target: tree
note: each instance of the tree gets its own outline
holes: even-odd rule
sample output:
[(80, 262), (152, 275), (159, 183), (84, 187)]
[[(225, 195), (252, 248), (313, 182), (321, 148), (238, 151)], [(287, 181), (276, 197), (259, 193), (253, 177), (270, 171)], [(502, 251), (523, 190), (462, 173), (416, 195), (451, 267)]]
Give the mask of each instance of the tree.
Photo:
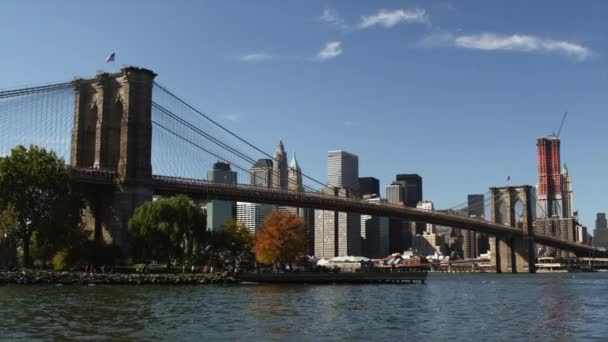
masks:
[(5, 218), (11, 217), (10, 225), (6, 218), (2, 224), (5, 234), (12, 237), (23, 249), (23, 265), (28, 268), (30, 261), (30, 244), (34, 235), (38, 247), (50, 251), (55, 251), (66, 247), (74, 234), (78, 234), (82, 231), (80, 213), (84, 205), (82, 198), (76, 190), (73, 180), (73, 170), (60, 158), (53, 152), (48, 152), (43, 148), (33, 145), (28, 149), (20, 145), (13, 149), (10, 155), (0, 159), (0, 215)]
[(260, 229), (255, 236), (254, 245), (254, 251), (256, 256), (256, 260), (260, 263), (269, 265), (278, 263), (289, 264), (294, 262), (305, 254), (306, 248), (306, 233), (303, 220), (295, 215), (287, 212), (278, 211), (272, 213), (265, 218)]
[(234, 220), (228, 220), (222, 224), (221, 229), (210, 233), (208, 252), (208, 261), (215, 265), (224, 267), (228, 266), (235, 270), (241, 270), (250, 268), (253, 264), (253, 259), (252, 246), (253, 236), (245, 225)]
[(206, 235), (206, 215), (201, 209), (191, 204), (189, 198), (183, 194), (174, 197), (148, 202), (137, 208), (129, 222), (128, 230), (130, 234), (134, 256), (142, 260), (154, 259), (159, 260), (166, 260), (169, 266), (172, 260), (182, 260), (187, 256), (192, 256), (194, 243), (199, 244), (205, 241)]

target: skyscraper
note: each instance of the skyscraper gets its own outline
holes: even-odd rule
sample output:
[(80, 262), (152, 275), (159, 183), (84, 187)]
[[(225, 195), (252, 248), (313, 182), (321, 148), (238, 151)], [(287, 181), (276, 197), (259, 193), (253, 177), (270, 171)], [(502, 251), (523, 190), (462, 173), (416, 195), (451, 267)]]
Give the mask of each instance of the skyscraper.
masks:
[[(217, 230), (221, 229), (221, 225), (227, 221), (235, 218), (236, 214), (236, 207), (235, 202), (214, 200), (208, 203), (207, 208), (207, 230)], [(237, 182), (237, 172), (231, 171), (230, 164), (219, 161), (213, 165), (213, 170), (208, 172), (207, 177), (208, 181), (214, 182), (236, 184)]]
[(288, 189), (296, 191), (303, 191), (302, 173), (296, 158), (296, 155), (294, 151), (292, 159), (289, 165), (288, 172)]
[(597, 213), (594, 232), (593, 237), (593, 247), (601, 247), (608, 248), (608, 223), (606, 217), (606, 213)]
[[(389, 218), (369, 215), (361, 215), (361, 227), (362, 249), (362, 255), (369, 258), (385, 258), (389, 253)], [(378, 197), (371, 197), (369, 198), (364, 198), (364, 201), (375, 203), (382, 203), (387, 201)]]
[(356, 192), (359, 192), (359, 177), (358, 156), (341, 150), (328, 151), (328, 181), (327, 185), (333, 187), (348, 188)]
[[(315, 256), (319, 258), (332, 258), (338, 256), (361, 256), (361, 219), (359, 214), (353, 213), (322, 210), (315, 210), (315, 231), (314, 235), (315, 243)], [(353, 196), (351, 188), (325, 188), (323, 192), (334, 196), (347, 197)]]
[(468, 208), (468, 216), (470, 217), (472, 216), (481, 218), (485, 216), (485, 203), (484, 194), (469, 194), (467, 203), (468, 203), (467, 210)]
[(400, 183), (393, 182), (392, 184), (386, 187), (386, 197), (388, 202), (390, 203), (394, 203), (405, 204), (405, 187)]
[(273, 178), (273, 161), (270, 159), (260, 159), (251, 167), (250, 172), (251, 177), (250, 184), (253, 185), (265, 187), (271, 187)]
[(374, 195), (374, 194), (378, 196), (380, 195), (380, 190), (379, 181), (377, 178), (371, 177), (360, 177), (359, 180), (360, 191), (361, 196), (368, 195)]
[(403, 185), (405, 189), (405, 202), (407, 206), (415, 208), (418, 202), (423, 201), (423, 186), (422, 177), (417, 174), (397, 174), (395, 182)]
[[(489, 238), (487, 234), (482, 234), (474, 231), (466, 230), (462, 230), (463, 240), (463, 258), (477, 258), (480, 254), (485, 253), (490, 250), (489, 242)], [(485, 218), (485, 203), (484, 194), (468, 194), (468, 204), (467, 209), (469, 217)]]
[(560, 172), (560, 140), (555, 137), (550, 138), (541, 138), (537, 139), (537, 155), (538, 173), (537, 196), (537, 214), (539, 218), (550, 218), (554, 216), (563, 217), (562, 206), (562, 176)]
[(287, 189), (288, 182), (288, 178), (287, 155), (283, 143), (280, 141), (275, 151), (273, 163), (272, 187), (276, 188)]

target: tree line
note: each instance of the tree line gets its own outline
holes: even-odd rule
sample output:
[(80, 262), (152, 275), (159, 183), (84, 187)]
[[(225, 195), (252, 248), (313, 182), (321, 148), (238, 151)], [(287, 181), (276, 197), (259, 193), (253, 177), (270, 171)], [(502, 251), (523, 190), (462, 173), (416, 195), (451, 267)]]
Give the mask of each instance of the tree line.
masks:
[(121, 255), (121, 249), (105, 242), (93, 240), (93, 232), (85, 229), (82, 220), (82, 213), (87, 204), (74, 181), (74, 170), (53, 152), (33, 145), (28, 148), (21, 146), (14, 148), (8, 156), (0, 157), (0, 246), (17, 246), (22, 255), (22, 267), (30, 267), (33, 258), (50, 262), (54, 268), (61, 269), (89, 264), (146, 263), (153, 261), (163, 261), (169, 266), (190, 264), (239, 271), (252, 270), (255, 263), (267, 265), (288, 264), (294, 263), (305, 255), (306, 236), (303, 219), (286, 212), (273, 212), (265, 218), (259, 230), (254, 235), (242, 224), (235, 221), (227, 221), (218, 231), (207, 231), (206, 226), (206, 213), (184, 195), (147, 202), (136, 209), (127, 226), (130, 244), (129, 255)]

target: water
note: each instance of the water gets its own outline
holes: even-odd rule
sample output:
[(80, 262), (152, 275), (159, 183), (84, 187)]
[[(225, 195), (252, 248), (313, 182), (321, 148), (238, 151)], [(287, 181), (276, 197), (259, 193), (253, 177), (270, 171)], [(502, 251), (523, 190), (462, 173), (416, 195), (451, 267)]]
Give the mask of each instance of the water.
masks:
[(195, 340), (405, 340), (437, 341), (468, 340), (560, 340), (608, 340), (608, 273), (580, 274), (510, 275), (467, 274), (459, 275), (430, 275), (426, 285), (374, 285), (278, 286), (274, 285), (224, 286), (102, 286), (27, 287), (9, 286), (0, 287), (0, 339), (64, 339)]

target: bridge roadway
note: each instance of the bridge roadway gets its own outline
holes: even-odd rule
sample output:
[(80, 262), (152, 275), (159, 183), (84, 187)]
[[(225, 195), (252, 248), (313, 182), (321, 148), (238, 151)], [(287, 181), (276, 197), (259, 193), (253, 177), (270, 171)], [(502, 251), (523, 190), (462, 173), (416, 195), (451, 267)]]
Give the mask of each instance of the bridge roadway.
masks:
[[(479, 219), (472, 218), (444, 212), (421, 210), (388, 203), (383, 204), (366, 202), (355, 198), (340, 197), (318, 193), (295, 191), (247, 185), (219, 183), (202, 180), (163, 176), (153, 176), (150, 184), (156, 195), (165, 196), (184, 194), (195, 200), (221, 200), (259, 203), (348, 212), (403, 219), (409, 221), (422, 222), (476, 231), (492, 235), (506, 237), (527, 235), (520, 229)], [(578, 256), (590, 255), (595, 251), (592, 247), (571, 241), (567, 241), (541, 234), (534, 234), (535, 241), (540, 244), (573, 252)], [(108, 185), (114, 184), (114, 173), (110, 171), (79, 169), (77, 173), (77, 180), (82, 183)]]

